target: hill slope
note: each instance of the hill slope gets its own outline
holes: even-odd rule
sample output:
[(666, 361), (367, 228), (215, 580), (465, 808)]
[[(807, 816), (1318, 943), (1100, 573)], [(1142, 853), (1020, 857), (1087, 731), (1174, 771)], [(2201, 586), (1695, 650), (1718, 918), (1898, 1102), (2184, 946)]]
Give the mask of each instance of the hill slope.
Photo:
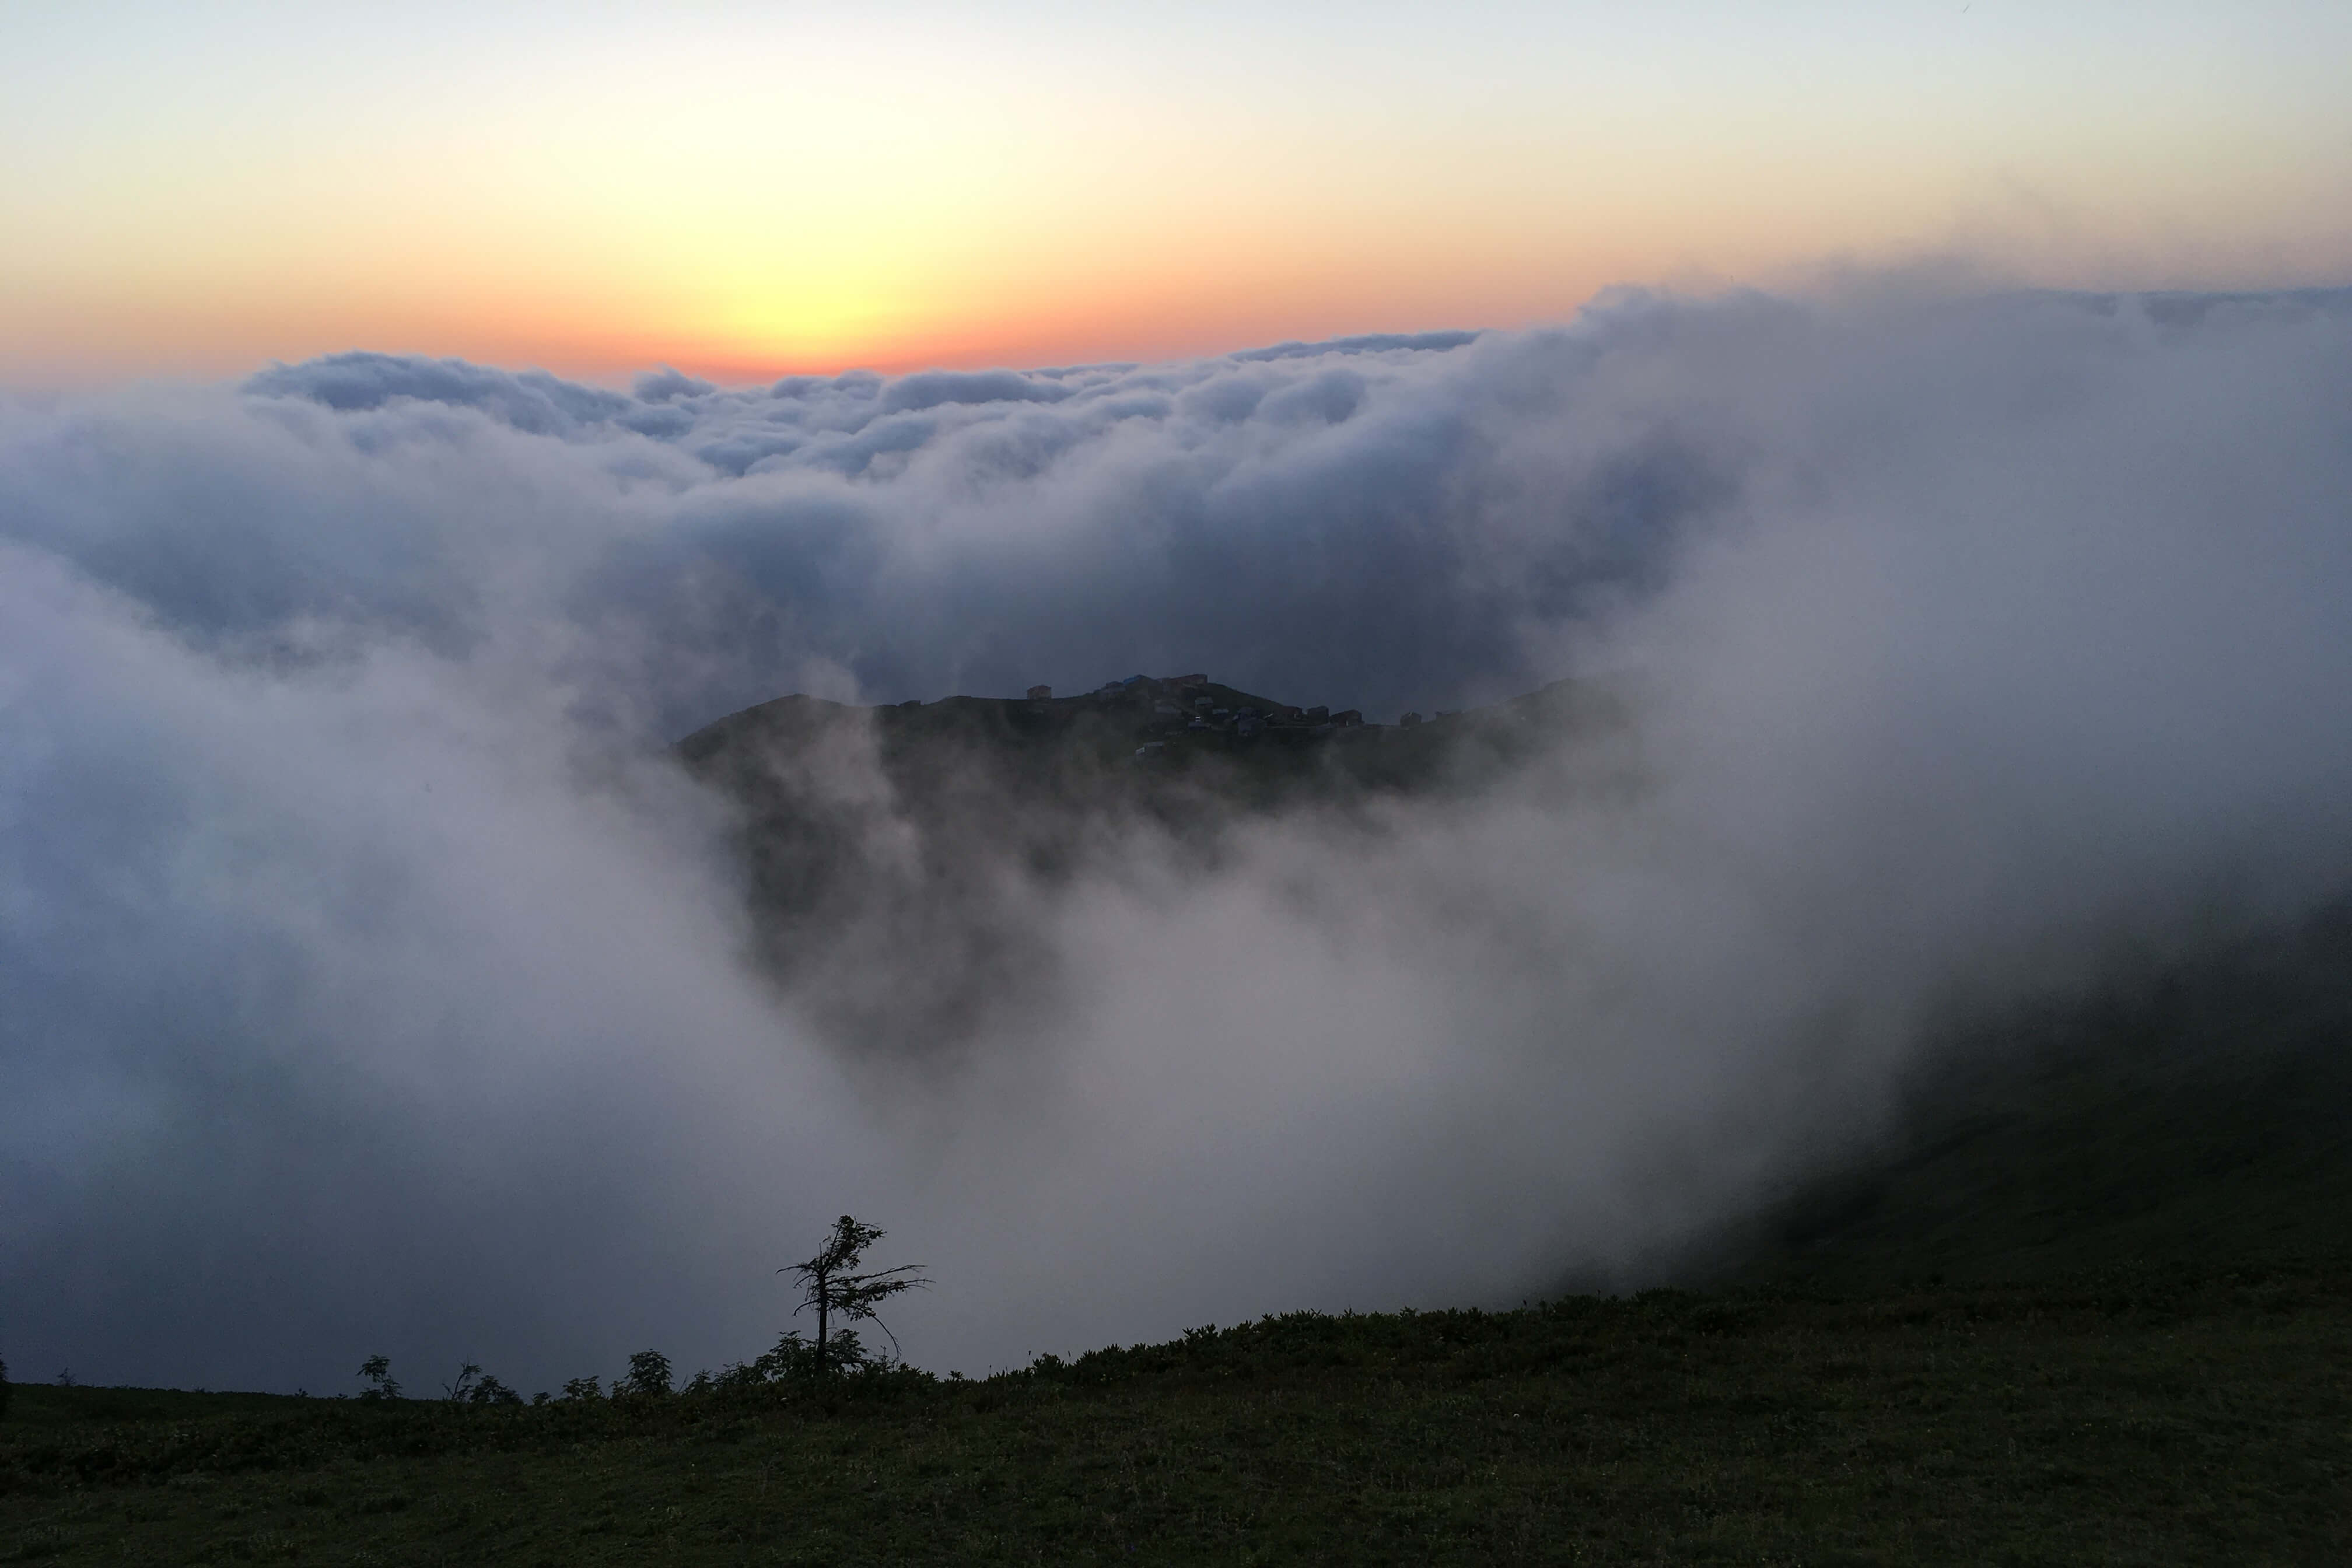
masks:
[(1895, 1135), (1784, 1198), (1722, 1240), (1738, 1277), (1873, 1283), (1911, 1279), (2027, 1280), (2095, 1267), (2342, 1255), (2352, 1248), (2352, 914), (2340, 910), (2293, 935), (2240, 942), (2108, 989), (2101, 997), (1970, 1032), (1919, 1073)]
[(2097, 1563), (2337, 1562), (2352, 1545), (2352, 1276), (2306, 1268), (2188, 1278), (2128, 1274), (2023, 1289), (1910, 1290), (1845, 1299), (1778, 1290), (1569, 1300), (1538, 1310), (1329, 1319), (1303, 1314), (989, 1379), (489, 1408), (30, 1389), (0, 1431), (0, 1537), (22, 1560), (77, 1563), (294, 1561), (870, 1564), (905, 1563)]

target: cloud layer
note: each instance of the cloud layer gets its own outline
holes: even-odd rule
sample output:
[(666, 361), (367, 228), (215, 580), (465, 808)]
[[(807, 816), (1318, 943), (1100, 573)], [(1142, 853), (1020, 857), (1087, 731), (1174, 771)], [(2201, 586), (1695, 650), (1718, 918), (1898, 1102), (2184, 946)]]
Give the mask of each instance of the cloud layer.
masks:
[[(358, 353), (268, 370), (236, 388), (139, 388), (0, 406), (0, 1054), (14, 1089), (0, 1110), (0, 1324), (12, 1366), (112, 1380), (330, 1387), (382, 1348), (417, 1383), (464, 1356), (537, 1387), (656, 1343), (690, 1363), (754, 1353), (782, 1324), (772, 1270), (844, 1208), (877, 1220), (942, 1282), (898, 1325), (919, 1361), (971, 1369), (1269, 1310), (1509, 1299), (1578, 1271), (1635, 1279), (1777, 1173), (1865, 1131), (1892, 1079), (1950, 1009), (2066, 984), (2122, 945), (2180, 941), (2200, 922), (2293, 916), (2351, 875), (2352, 321), (2338, 300), (1912, 299), (1877, 292), (1814, 302), (1614, 296), (1560, 331), (1300, 344), (1183, 364), (824, 378), (732, 390), (659, 371), (624, 394), (466, 364)], [(1494, 792), (1350, 826), (1301, 816), (1244, 826), (1212, 875), (1140, 833), (1098, 846), (1084, 877), (1006, 901), (1065, 978), (1051, 1013), (983, 1037), (950, 1068), (872, 1062), (751, 973), (723, 810), (666, 761), (664, 742), (783, 689), (887, 701), (1177, 668), (1375, 715), (1486, 701), (1577, 672), (1635, 700), (1642, 793), (1583, 790), (1574, 750)]]

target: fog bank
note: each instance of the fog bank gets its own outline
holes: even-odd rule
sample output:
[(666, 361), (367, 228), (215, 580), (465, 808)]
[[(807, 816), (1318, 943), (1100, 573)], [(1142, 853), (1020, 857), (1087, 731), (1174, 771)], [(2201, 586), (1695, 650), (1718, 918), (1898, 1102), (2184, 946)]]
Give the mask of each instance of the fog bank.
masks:
[[(1181, 364), (793, 380), (739, 390), (651, 373), (628, 395), (467, 364), (358, 354), (268, 370), (237, 387), (150, 387), (0, 405), (0, 1351), (20, 1376), (336, 1391), (377, 1350), (419, 1391), (470, 1358), (528, 1390), (600, 1372), (651, 1343), (689, 1367), (755, 1355), (783, 1325), (782, 1265), (845, 1209), (890, 1230), (883, 1262), (922, 1259), (940, 1284), (891, 1320), (915, 1361), (971, 1371), (1271, 1310), (1509, 1301), (1571, 1277), (1639, 1282), (1774, 1179), (1868, 1132), (1896, 1076), (1954, 1012), (2068, 986), (2110, 958), (2303, 911), (2352, 879), (2352, 313), (2340, 299), (1937, 298), (1870, 289), (1814, 301), (1614, 295), (1559, 330), (1300, 345)], [(1368, 824), (1305, 811), (1236, 823), (1212, 872), (1142, 828), (1088, 842), (1079, 875), (995, 903), (1053, 975), (1051, 1007), (975, 1025), (952, 1058), (877, 1060), (754, 973), (727, 805), (691, 784), (665, 747), (695, 725), (785, 690), (879, 702), (1201, 668), (1234, 686), (1371, 714), (1482, 703), (1574, 674), (1631, 704), (1633, 735), (1587, 738), (1479, 796), (1391, 805)], [(916, 984), (937, 954), (879, 942), (858, 985)], [(841, 786), (878, 787), (852, 753)]]

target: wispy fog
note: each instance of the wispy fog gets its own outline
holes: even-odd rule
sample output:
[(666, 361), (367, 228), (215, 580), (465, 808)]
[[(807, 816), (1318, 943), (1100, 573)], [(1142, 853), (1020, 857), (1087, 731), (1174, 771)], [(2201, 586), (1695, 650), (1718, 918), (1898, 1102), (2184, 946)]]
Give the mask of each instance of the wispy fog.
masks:
[[(688, 1367), (754, 1355), (783, 1327), (782, 1265), (844, 1210), (887, 1227), (882, 1262), (922, 1261), (940, 1284), (892, 1319), (915, 1361), (970, 1371), (1277, 1310), (1511, 1301), (1569, 1279), (1640, 1281), (1772, 1181), (1866, 1136), (1898, 1072), (1954, 1015), (2083, 979), (2113, 955), (2298, 912), (2352, 881), (2352, 310), (2343, 299), (1933, 299), (1869, 289), (1842, 300), (1610, 298), (1563, 330), (1299, 345), (1181, 364), (796, 380), (741, 390), (652, 373), (629, 395), (465, 364), (358, 354), (268, 370), (237, 388), (146, 386), (0, 404), (0, 1344), (18, 1376), (337, 1391), (373, 1351), (421, 1390), (467, 1358), (530, 1390), (658, 1346)], [(727, 711), (792, 689), (875, 703), (1192, 669), (1287, 700), (1397, 712), (1485, 703), (1573, 674), (1628, 704), (1633, 731), (1583, 738), (1491, 789), (1337, 818), (1304, 809), (1236, 823), (1212, 863), (1141, 829), (1089, 835), (1070, 877), (998, 888), (986, 906), (1045, 1001), (968, 1018), (951, 1053), (881, 1053), (760, 973), (725, 804), (684, 775), (667, 743)], [(887, 994), (927, 982), (940, 934), (886, 925), (824, 984)], [(855, 744), (822, 764), (867, 807), (876, 885), (898, 874), (889, 793)]]

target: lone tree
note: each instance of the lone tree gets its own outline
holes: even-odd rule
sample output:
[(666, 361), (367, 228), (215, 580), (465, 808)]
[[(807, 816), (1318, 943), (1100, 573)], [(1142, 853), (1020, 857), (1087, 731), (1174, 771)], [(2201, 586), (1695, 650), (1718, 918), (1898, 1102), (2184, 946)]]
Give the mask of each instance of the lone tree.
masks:
[(922, 1265), (912, 1264), (874, 1272), (857, 1273), (864, 1251), (887, 1233), (844, 1215), (835, 1224), (818, 1252), (806, 1261), (776, 1271), (796, 1275), (804, 1286), (803, 1297), (793, 1316), (814, 1307), (817, 1314), (814, 1370), (819, 1377), (825, 1373), (833, 1316), (847, 1321), (872, 1321), (890, 1338), (894, 1353), (898, 1348), (895, 1336), (875, 1313), (875, 1305), (900, 1292), (932, 1283), (919, 1272)]

